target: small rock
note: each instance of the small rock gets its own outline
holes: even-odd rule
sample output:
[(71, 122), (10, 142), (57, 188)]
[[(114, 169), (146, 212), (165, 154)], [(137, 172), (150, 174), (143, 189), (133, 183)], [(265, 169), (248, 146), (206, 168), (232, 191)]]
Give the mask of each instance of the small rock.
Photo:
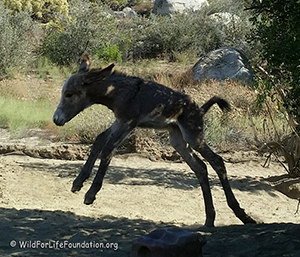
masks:
[(186, 11), (191, 10), (195, 11), (200, 9), (204, 6), (209, 6), (208, 1), (204, 0), (155, 0), (153, 7), (153, 13), (163, 15), (168, 15), (173, 13)]
[(168, 257), (172, 256), (177, 257), (198, 257), (202, 256), (202, 247), (206, 242), (205, 238), (201, 235), (197, 233), (192, 233), (188, 231), (182, 229), (176, 228), (165, 228), (163, 229), (158, 229), (154, 231), (147, 235), (141, 237), (137, 239), (134, 243), (132, 247), (131, 257)]

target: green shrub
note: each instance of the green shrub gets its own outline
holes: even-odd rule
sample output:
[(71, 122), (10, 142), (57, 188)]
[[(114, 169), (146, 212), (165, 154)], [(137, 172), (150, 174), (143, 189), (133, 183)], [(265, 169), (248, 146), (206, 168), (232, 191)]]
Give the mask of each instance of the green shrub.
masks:
[(119, 52), (119, 48), (117, 45), (113, 45), (103, 44), (104, 45), (100, 49), (96, 51), (96, 54), (99, 59), (104, 61), (107, 62), (115, 61), (120, 62), (122, 61), (122, 56), (120, 50)]
[(5, 8), (2, 2), (0, 2), (0, 69), (0, 77), (6, 77), (11, 74), (11, 70), (19, 70), (25, 69), (34, 61), (35, 57), (34, 53), (37, 44), (36, 37), (37, 28), (35, 23), (31, 19), (29, 13), (23, 11), (12, 14), (9, 10)]
[(92, 4), (86, 0), (81, 1), (79, 0), (70, 2), (69, 7), (69, 12), (70, 20), (66, 17), (62, 17), (60, 24), (56, 24), (48, 27), (41, 49), (43, 55), (47, 57), (52, 62), (58, 65), (68, 65), (80, 62), (83, 53), (87, 52), (91, 55), (95, 54), (97, 49), (101, 48), (102, 42), (107, 42), (115, 28), (114, 20), (110, 15), (108, 10), (101, 6)]
[[(242, 6), (237, 10), (230, 10), (220, 3), (210, 7), (204, 8), (198, 11), (192, 11), (185, 13), (178, 13), (171, 16), (163, 16), (151, 15), (147, 18), (139, 17), (122, 21), (119, 25), (118, 30), (118, 36), (113, 40), (113, 44), (122, 45), (121, 39), (130, 38), (130, 42), (125, 49), (121, 47), (122, 55), (132, 59), (147, 58), (166, 57), (172, 60), (176, 59), (176, 54), (189, 53), (194, 53), (195, 56), (200, 56), (210, 51), (223, 46), (228, 46), (236, 47), (241, 50), (248, 50), (245, 37), (249, 32), (251, 28), (246, 15), (242, 13)], [(231, 13), (240, 17), (239, 22), (235, 22), (232, 26), (227, 26), (221, 23), (216, 22), (209, 16), (217, 11), (220, 12), (232, 11)], [(233, 1), (227, 0), (228, 3)]]
[[(69, 15), (70, 19), (61, 19), (61, 23), (56, 26), (50, 26), (48, 29), (42, 45), (42, 54), (46, 56), (54, 63), (61, 65), (68, 65), (72, 63), (78, 63), (81, 59), (82, 54), (86, 52), (104, 61), (137, 59), (144, 58), (149, 58), (166, 57), (171, 60), (175, 60), (183, 54), (187, 54), (196, 56), (200, 56), (214, 49), (227, 45), (238, 48), (245, 51), (248, 47), (245, 43), (245, 36), (250, 30), (250, 26), (241, 4), (234, 5), (232, 0), (220, 1), (212, 1), (211, 5), (196, 12), (179, 13), (171, 16), (164, 16), (150, 15), (148, 18), (139, 16), (134, 18), (118, 20), (107, 8), (98, 4), (93, 4), (86, 0), (82, 1), (77, 0), (70, 2)], [(231, 26), (224, 26), (210, 18), (210, 15), (216, 12), (228, 12), (240, 16), (240, 22), (235, 23)]]
[(33, 17), (43, 22), (48, 22), (52, 20), (55, 20), (57, 15), (62, 14), (67, 14), (68, 10), (68, 1), (66, 0), (38, 0), (40, 1), (34, 0), (6, 0), (4, 1), (7, 7), (15, 12), (19, 12), (22, 11), (27, 10), (31, 13)]
[(100, 2), (110, 7), (111, 9), (116, 10), (121, 10), (125, 7), (128, 6), (132, 6), (136, 4), (137, 4), (143, 0), (100, 0), (97, 2)]

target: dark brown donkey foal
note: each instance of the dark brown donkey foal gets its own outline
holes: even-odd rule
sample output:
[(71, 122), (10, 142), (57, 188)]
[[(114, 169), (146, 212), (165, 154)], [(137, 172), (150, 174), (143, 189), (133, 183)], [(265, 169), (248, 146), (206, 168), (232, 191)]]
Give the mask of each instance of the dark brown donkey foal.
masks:
[(72, 192), (79, 191), (90, 174), (96, 160), (100, 154), (101, 161), (98, 171), (90, 188), (85, 195), (84, 204), (92, 204), (97, 193), (101, 188), (104, 176), (113, 154), (113, 150), (117, 148), (135, 127), (165, 129), (169, 131), (171, 144), (181, 155), (196, 175), (200, 183), (205, 203), (206, 219), (205, 225), (214, 226), (215, 214), (211, 192), (208, 179), (207, 168), (204, 162), (200, 160), (193, 150), (199, 152), (210, 164), (217, 173), (223, 187), (228, 204), (238, 218), (245, 223), (255, 223), (255, 221), (245, 213), (234, 196), (227, 178), (226, 171), (222, 158), (213, 152), (204, 141), (203, 122), (203, 116), (213, 104), (217, 103), (222, 110), (230, 109), (229, 104), (221, 98), (213, 97), (200, 108), (188, 95), (173, 90), (157, 83), (126, 75), (116, 72), (112, 72), (113, 64), (104, 69), (89, 70), (89, 64), (86, 58), (82, 63), (78, 73), (68, 78), (63, 85), (61, 100), (54, 114), (53, 120), (56, 125), (62, 126), (84, 109), (94, 104), (101, 104), (106, 106), (114, 112), (116, 119), (110, 128), (98, 135), (92, 147), (90, 155), (82, 170), (73, 183)]

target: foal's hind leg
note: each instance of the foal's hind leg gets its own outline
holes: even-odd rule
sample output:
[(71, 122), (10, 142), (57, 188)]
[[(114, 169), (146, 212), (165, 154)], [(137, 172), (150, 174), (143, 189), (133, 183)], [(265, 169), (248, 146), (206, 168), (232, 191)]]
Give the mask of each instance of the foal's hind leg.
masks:
[(89, 156), (81, 171), (74, 181), (73, 184), (71, 191), (73, 192), (80, 191), (83, 185), (83, 182), (89, 177), (95, 162), (110, 136), (116, 123), (115, 122), (112, 126), (105, 131), (98, 135), (93, 145)]
[(210, 164), (217, 173), (223, 187), (226, 196), (227, 202), (229, 206), (233, 211), (238, 218), (244, 223), (256, 223), (252, 218), (245, 213), (244, 209), (241, 208), (233, 193), (227, 177), (227, 174), (225, 166), (223, 160), (220, 156), (216, 154), (204, 143), (203, 143), (200, 149), (195, 149), (200, 152), (200, 153)]
[(212, 227), (214, 226), (215, 214), (211, 192), (208, 179), (208, 175), (207, 168), (204, 162), (203, 162), (194, 154), (192, 150), (184, 140), (181, 132), (177, 126), (174, 126), (169, 130), (170, 134), (170, 142), (175, 149), (179, 152), (186, 162), (195, 173), (198, 179), (202, 189), (205, 206), (206, 218), (205, 225)]

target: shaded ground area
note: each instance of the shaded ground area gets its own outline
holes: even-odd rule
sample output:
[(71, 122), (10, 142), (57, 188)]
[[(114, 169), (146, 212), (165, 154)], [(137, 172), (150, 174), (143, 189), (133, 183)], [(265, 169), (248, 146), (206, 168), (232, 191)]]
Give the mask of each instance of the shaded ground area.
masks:
[[(65, 212), (58, 211), (25, 210), (7, 209), (1, 208), (0, 221), (1, 232), (0, 237), (0, 256), (110, 256), (130, 256), (131, 246), (134, 240), (140, 236), (148, 233), (157, 228), (175, 226), (172, 224), (157, 223), (150, 221), (139, 219), (129, 219), (110, 216), (106, 216), (99, 219), (84, 217)], [(200, 227), (196, 228), (192, 226), (185, 228), (191, 231), (204, 234), (208, 244), (203, 246), (203, 256), (251, 256), (255, 257), (260, 256), (299, 256), (300, 250), (300, 225), (289, 223), (275, 223), (273, 224), (245, 225), (226, 226), (214, 228), (210, 228)], [(15, 241), (16, 247), (11, 247), (10, 244), (13, 246)], [(24, 250), (24, 241), (27, 246)], [(79, 247), (76, 243), (80, 243)]]

